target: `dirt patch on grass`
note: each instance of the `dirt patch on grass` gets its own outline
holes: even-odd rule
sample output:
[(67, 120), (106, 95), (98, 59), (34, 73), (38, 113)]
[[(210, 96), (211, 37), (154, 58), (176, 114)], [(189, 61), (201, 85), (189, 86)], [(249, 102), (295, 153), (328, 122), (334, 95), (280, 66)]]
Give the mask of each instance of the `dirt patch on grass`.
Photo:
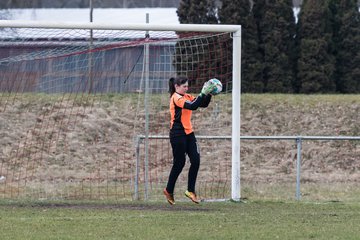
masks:
[(215, 211), (209, 208), (204, 205), (196, 205), (194, 204), (190, 205), (186, 204), (170, 205), (166, 203), (163, 204), (139, 203), (134, 202), (130, 203), (120, 203), (116, 204), (114, 203), (110, 204), (88, 203), (51, 203), (33, 203), (25, 204), (17, 203), (1, 205), (7, 207), (28, 207), (45, 209), (47, 208), (56, 209), (54, 208), (67, 209), (105, 209), (114, 210), (118, 209), (123, 210), (132, 210), (139, 211), (143, 210), (160, 211), (177, 211), (204, 212)]

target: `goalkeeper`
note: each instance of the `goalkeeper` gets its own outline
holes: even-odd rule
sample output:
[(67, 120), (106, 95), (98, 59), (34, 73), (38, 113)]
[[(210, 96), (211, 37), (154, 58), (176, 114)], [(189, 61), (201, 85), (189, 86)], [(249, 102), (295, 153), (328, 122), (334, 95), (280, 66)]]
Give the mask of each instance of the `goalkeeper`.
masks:
[(188, 176), (188, 186), (185, 195), (195, 203), (200, 203), (195, 191), (195, 186), (200, 163), (200, 154), (198, 150), (196, 138), (193, 131), (191, 120), (192, 111), (200, 107), (205, 108), (208, 106), (211, 100), (211, 93), (216, 86), (207, 82), (204, 85), (201, 92), (197, 97), (187, 94), (188, 86), (188, 79), (185, 77), (179, 77), (177, 78), (170, 78), (169, 82), (170, 104), (170, 113), (171, 117), (170, 126), (170, 142), (172, 147), (173, 159), (173, 165), (170, 172), (167, 185), (163, 192), (166, 197), (168, 202), (172, 205), (175, 204), (174, 195), (174, 190), (176, 182), (185, 164), (187, 154), (190, 160), (190, 166)]

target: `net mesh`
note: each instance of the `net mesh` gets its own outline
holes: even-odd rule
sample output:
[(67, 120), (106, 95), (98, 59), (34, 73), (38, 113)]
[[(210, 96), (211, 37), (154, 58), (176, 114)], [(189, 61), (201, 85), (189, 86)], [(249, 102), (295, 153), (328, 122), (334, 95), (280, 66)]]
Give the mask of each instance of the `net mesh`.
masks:
[[(77, 30), (16, 28), (18, 29), (0, 29), (0, 126), (1, 130), (0, 175), (6, 177), (0, 184), (0, 198), (63, 199), (107, 199), (162, 198), (161, 192), (166, 183), (172, 162), (172, 154), (168, 139), (149, 139), (147, 152), (144, 139), (137, 137), (143, 134), (168, 136), (170, 115), (169, 110), (168, 78), (183, 75), (189, 76), (190, 90), (194, 95), (198, 94), (204, 81), (215, 77), (223, 81), (224, 93), (214, 97), (208, 108), (194, 112), (193, 123), (197, 135), (225, 136), (231, 134), (231, 122), (219, 119), (231, 119), (231, 96), (227, 94), (231, 88), (231, 65), (232, 41), (229, 33), (185, 33), (149, 31)], [(204, 198), (220, 198), (229, 197), (231, 182), (231, 140), (199, 139), (202, 161), (197, 184), (198, 194)], [(176, 191), (186, 191), (188, 163), (177, 183)], [(144, 94), (147, 86), (149, 95)]]

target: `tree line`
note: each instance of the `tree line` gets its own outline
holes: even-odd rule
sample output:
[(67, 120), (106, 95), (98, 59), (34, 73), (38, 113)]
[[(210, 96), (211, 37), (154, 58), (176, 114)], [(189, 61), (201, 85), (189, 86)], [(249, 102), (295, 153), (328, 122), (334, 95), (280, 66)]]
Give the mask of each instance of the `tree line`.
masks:
[(360, 93), (360, 15), (357, 0), (304, 0), (298, 15), (294, 15), (292, 0), (222, 0), (221, 8), (217, 7), (214, 0), (181, 0), (177, 12), (180, 23), (207, 24), (238, 24), (242, 26), (242, 91), (252, 93)]

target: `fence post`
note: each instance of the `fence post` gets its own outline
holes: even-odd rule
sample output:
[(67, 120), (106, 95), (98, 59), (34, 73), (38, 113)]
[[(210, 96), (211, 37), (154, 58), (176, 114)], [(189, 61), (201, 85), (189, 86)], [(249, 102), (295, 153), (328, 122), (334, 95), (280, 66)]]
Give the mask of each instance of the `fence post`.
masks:
[(302, 137), (298, 137), (296, 138), (297, 148), (297, 160), (296, 165), (297, 163), (296, 170), (296, 200), (300, 200), (301, 195), (300, 190), (300, 182), (301, 164), (301, 157), (302, 141)]
[(139, 177), (140, 159), (140, 147), (141, 137), (139, 136), (137, 136), (135, 142), (136, 140), (136, 162), (135, 171), (134, 188), (134, 198), (135, 200), (139, 200)]

